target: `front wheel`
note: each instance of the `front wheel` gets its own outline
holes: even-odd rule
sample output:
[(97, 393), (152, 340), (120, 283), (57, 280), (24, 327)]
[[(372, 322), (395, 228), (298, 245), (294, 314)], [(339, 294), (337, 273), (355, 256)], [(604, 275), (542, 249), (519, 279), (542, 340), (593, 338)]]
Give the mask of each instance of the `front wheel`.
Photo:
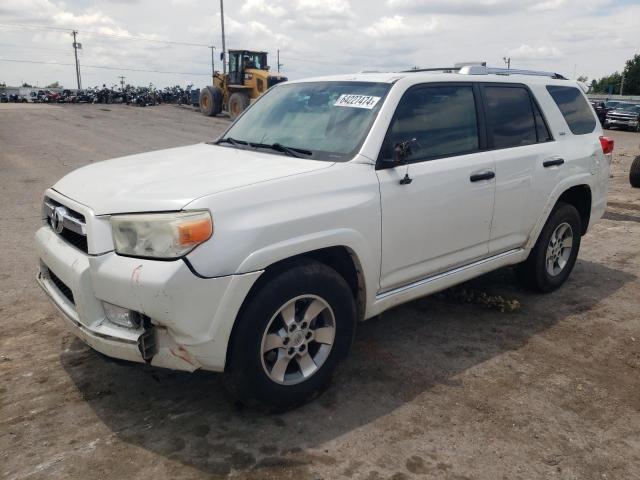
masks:
[(249, 106), (250, 102), (249, 96), (245, 93), (239, 92), (235, 92), (230, 96), (229, 101), (229, 114), (231, 119), (234, 120)]
[(523, 283), (528, 287), (542, 293), (547, 293), (557, 289), (567, 280), (575, 264), (580, 246), (582, 228), (580, 215), (574, 206), (566, 203), (558, 203), (550, 215), (526, 261), (517, 266), (517, 273)]
[(265, 273), (265, 278), (243, 308), (237, 320), (231, 342), (225, 378), (229, 390), (241, 403), (259, 406), (275, 412), (296, 407), (312, 399), (329, 386), (339, 361), (346, 356), (352, 341), (355, 327), (355, 303), (351, 290), (343, 278), (333, 269), (317, 262), (304, 261), (294, 263), (276, 273)]

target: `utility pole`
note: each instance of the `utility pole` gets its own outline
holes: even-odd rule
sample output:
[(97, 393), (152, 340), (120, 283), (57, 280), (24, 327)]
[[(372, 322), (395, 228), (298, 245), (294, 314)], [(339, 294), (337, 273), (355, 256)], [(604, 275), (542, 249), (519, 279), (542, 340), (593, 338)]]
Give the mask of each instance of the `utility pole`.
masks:
[(126, 77), (122, 76), (117, 77), (120, 79), (121, 89), (124, 90), (124, 81)]
[(226, 74), (227, 70), (226, 59), (226, 48), (225, 39), (224, 16), (224, 10), (223, 1), (225, 0), (220, 0), (220, 9), (221, 21), (222, 43), (222, 50), (221, 59), (223, 63), (223, 74), (227, 75)]
[(623, 95), (624, 81), (625, 78), (624, 73), (624, 71), (621, 77), (620, 92), (621, 97)]
[(510, 57), (503, 57), (503, 61), (507, 64), (507, 69), (510, 69), (511, 59)]
[(81, 81), (80, 68), (77, 51), (80, 47), (82, 49), (81, 44), (77, 43), (76, 38), (77, 33), (78, 35), (78, 31), (74, 30), (72, 31), (73, 41), (74, 39), (73, 44), (75, 59), (76, 70), (77, 80), (77, 86), (78, 90), (81, 90), (82, 86), (81, 85)]
[(277, 53), (277, 72), (279, 75), (280, 71), (280, 70), (283, 65), (283, 64), (280, 63), (280, 52), (278, 48)]

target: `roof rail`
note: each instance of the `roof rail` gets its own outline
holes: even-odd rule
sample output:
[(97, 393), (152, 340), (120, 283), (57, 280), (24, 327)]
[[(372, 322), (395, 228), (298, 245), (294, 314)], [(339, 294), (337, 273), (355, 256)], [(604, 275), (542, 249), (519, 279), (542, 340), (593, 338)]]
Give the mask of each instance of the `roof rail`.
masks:
[(518, 75), (541, 76), (557, 79), (567, 80), (567, 78), (557, 73), (552, 72), (528, 70), (508, 69), (482, 66), (478, 65), (467, 65), (458, 69), (458, 73), (466, 75), (485, 75), (492, 74), (509, 76), (507, 75)]
[(461, 67), (457, 67), (453, 66), (455, 67), (444, 67), (422, 68), (415, 68), (401, 71), (401, 73), (427, 72), (436, 72), (441, 71), (450, 73), (452, 72), (456, 72), (461, 69), (459, 68)]

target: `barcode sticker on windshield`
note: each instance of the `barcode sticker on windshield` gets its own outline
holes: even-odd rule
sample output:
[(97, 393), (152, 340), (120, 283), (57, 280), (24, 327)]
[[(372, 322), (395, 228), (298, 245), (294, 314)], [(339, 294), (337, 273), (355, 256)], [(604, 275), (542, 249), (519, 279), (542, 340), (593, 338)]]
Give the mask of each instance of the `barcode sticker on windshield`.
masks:
[(334, 104), (334, 106), (351, 107), (368, 109), (372, 109), (377, 104), (381, 97), (371, 96), (366, 95), (348, 94), (342, 94), (337, 100)]

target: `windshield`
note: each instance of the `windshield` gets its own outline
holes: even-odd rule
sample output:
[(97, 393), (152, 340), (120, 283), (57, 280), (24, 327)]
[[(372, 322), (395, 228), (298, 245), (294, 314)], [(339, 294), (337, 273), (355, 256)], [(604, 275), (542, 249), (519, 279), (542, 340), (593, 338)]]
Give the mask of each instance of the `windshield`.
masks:
[(627, 103), (623, 103), (625, 104), (618, 104), (615, 109), (626, 111), (630, 111), (635, 112), (638, 108), (639, 106), (635, 104)]
[(382, 105), (385, 96), (392, 85), (384, 83), (358, 82), (307, 82), (281, 85), (269, 91), (237, 120), (226, 133), (224, 138), (234, 140), (225, 144), (237, 148), (260, 148), (252, 144), (271, 145), (275, 144), (305, 151), (304, 158), (335, 161), (346, 161), (353, 157), (360, 147)]

